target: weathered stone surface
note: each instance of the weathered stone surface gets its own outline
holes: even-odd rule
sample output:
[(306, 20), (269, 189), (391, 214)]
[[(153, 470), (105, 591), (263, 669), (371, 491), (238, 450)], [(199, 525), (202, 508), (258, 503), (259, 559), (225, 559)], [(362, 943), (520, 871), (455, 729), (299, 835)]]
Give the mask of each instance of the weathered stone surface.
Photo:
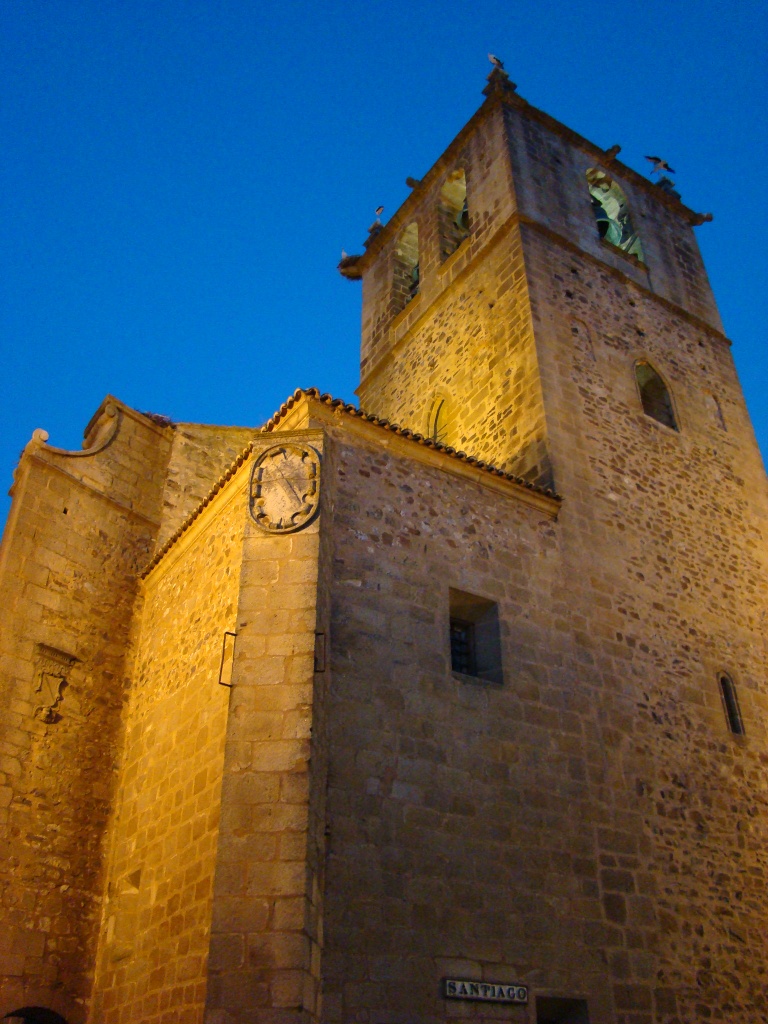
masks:
[[(88, 426), (84, 453), (64, 453), (33, 437), (21, 461), (0, 566), (0, 643), (3, 713), (0, 717), (0, 1015), (30, 1004), (50, 1006), (75, 1024), (378, 1024), (455, 1019), (536, 1021), (538, 1000), (586, 1000), (592, 1024), (675, 1024), (703, 1020), (763, 1020), (768, 1012), (764, 940), (768, 919), (765, 795), (768, 485), (685, 207), (601, 150), (531, 107), (494, 71), (486, 103), (354, 264), (364, 286), (361, 400), (368, 416), (314, 393), (295, 393), (264, 431), (166, 423), (108, 399)], [(264, 532), (249, 509), (250, 474), (262, 451), (286, 441), (320, 453), (319, 515), (295, 532)], [(496, 604), (503, 683), (451, 670), (450, 591)], [(600, 239), (585, 183), (591, 166), (614, 175), (630, 205), (647, 263)], [(446, 977), (529, 986), (528, 1007), (444, 1000), (440, 981)], [(677, 430), (646, 414), (634, 369), (649, 362), (668, 389)], [(403, 233), (419, 244), (419, 293), (403, 306), (401, 247)], [(464, 171), (470, 235), (439, 206)], [(744, 734), (730, 730), (718, 681), (723, 672), (735, 683)], [(268, 485), (284, 489), (274, 507), (302, 508), (292, 481), (276, 471)], [(446, 403), (438, 444), (424, 439), (437, 399)]]

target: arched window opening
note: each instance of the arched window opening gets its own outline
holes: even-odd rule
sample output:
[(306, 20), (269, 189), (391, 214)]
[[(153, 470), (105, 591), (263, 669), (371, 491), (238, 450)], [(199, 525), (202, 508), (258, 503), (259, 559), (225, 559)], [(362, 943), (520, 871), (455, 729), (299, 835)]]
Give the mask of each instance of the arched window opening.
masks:
[(413, 221), (402, 233), (396, 247), (394, 265), (393, 296), (395, 312), (400, 312), (418, 294), (420, 281), (419, 264), (418, 225)]
[(719, 678), (722, 699), (728, 725), (731, 732), (736, 735), (743, 735), (745, 730), (743, 724), (737, 698), (735, 685), (732, 679), (726, 673), (722, 673)]
[(591, 167), (586, 173), (588, 187), (600, 237), (612, 245), (635, 256), (643, 262), (644, 258), (641, 242), (633, 226), (626, 197), (619, 185), (606, 173)]
[(444, 444), (448, 444), (449, 424), (449, 403), (445, 396), (439, 395), (434, 398), (429, 410), (427, 428), (427, 436), (434, 441)]
[(11, 1024), (44, 1024), (68, 1024), (64, 1017), (54, 1011), (41, 1007), (35, 1007), (31, 1006), (18, 1009), (6, 1015), (2, 1020), (7, 1021)]
[(671, 399), (669, 392), (661, 377), (648, 362), (642, 361), (636, 364), (635, 369), (636, 378), (644, 413), (648, 416), (673, 429), (678, 430)]
[(448, 177), (440, 193), (438, 214), (442, 258), (445, 259), (453, 253), (470, 234), (465, 171), (460, 168), (453, 171)]

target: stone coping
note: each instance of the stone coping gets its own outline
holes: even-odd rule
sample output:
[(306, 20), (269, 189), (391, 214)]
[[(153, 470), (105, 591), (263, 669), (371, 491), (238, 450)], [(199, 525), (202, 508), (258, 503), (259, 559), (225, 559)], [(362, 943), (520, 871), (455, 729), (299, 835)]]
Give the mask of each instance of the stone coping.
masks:
[[(314, 388), (300, 389), (294, 391), (260, 430), (261, 434), (275, 432), (281, 422), (293, 408), (303, 401), (314, 400), (336, 413), (357, 419), (412, 443), (434, 451), (498, 479), (509, 482), (551, 502), (555, 508), (564, 500), (552, 489), (539, 486), (477, 458), (408, 429), (399, 426)], [(249, 443), (203, 499), (140, 572), (139, 578), (144, 579), (189, 528), (251, 455), (256, 444), (255, 439)]]

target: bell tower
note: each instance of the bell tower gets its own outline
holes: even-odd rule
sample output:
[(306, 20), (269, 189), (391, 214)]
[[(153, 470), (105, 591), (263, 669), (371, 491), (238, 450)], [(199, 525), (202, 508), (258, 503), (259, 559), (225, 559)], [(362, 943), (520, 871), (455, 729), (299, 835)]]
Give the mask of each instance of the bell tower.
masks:
[[(493, 67), (482, 106), (421, 180), (407, 179), (411, 194), (386, 225), (373, 224), (363, 255), (344, 258), (339, 269), (345, 277), (363, 280), (361, 379), (358, 391), (362, 408), (538, 484), (561, 487), (562, 472), (571, 460), (570, 445), (554, 441), (561, 428), (573, 430), (562, 417), (563, 382), (558, 379), (566, 364), (582, 358), (588, 373), (594, 359), (595, 335), (603, 330), (633, 341), (650, 335), (644, 309), (674, 310), (687, 324), (722, 338), (722, 328), (691, 227), (707, 219), (685, 208), (669, 181), (656, 185), (617, 161), (619, 146), (604, 151), (523, 100), (503, 69)], [(630, 372), (629, 401), (637, 385)], [(672, 338), (659, 339), (669, 353)]]

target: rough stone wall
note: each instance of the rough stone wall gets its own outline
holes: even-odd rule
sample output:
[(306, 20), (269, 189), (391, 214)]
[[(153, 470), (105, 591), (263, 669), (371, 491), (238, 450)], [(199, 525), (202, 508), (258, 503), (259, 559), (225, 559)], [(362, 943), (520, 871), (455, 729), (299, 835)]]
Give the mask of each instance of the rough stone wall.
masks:
[[(618, 1022), (760, 1019), (768, 1015), (764, 939), (768, 914), (768, 831), (764, 774), (768, 701), (765, 625), (768, 606), (768, 487), (726, 340), (671, 311), (588, 258), (564, 250), (530, 228), (524, 236), (557, 486), (568, 496), (560, 519), (570, 614), (579, 629), (589, 684), (600, 690), (622, 775), (605, 774), (624, 822), (614, 847), (600, 845), (600, 882), (605, 911), (603, 939), (613, 975)], [(649, 358), (669, 386), (680, 430), (670, 430), (644, 414), (634, 378), (634, 361)], [(725, 670), (735, 681), (746, 733), (742, 738), (729, 733), (717, 678)], [(648, 930), (643, 934), (636, 904), (639, 893), (649, 897), (642, 910)]]
[[(523, 104), (505, 107), (505, 123), (514, 182), (520, 214), (559, 233), (568, 240), (657, 294), (683, 307), (718, 330), (722, 326), (692, 228), (678, 203), (669, 204), (657, 186), (644, 180), (619, 162), (604, 162), (591, 144), (545, 115)], [(600, 167), (615, 178), (626, 195), (635, 229), (640, 235), (645, 256), (644, 266), (600, 239), (587, 187), (586, 172), (590, 167)]]
[(67, 452), (47, 446), (39, 435), (27, 446), (16, 474), (13, 501), (0, 556), (0, 745), (0, 828), (0, 1016), (26, 1005), (52, 1006), (74, 1024), (82, 1022), (91, 982), (102, 887), (102, 844), (113, 791), (117, 741), (124, 690), (124, 657), (136, 588), (135, 574), (149, 555), (157, 531), (162, 478), (169, 450), (167, 431), (109, 398), (93, 420), (82, 452)]
[[(437, 395), (446, 397), (450, 411), (445, 444), (538, 482), (550, 483), (542, 403), (519, 234), (512, 217), (514, 205), (500, 114), (487, 118), (465, 144), (442, 158), (441, 171), (403, 207), (403, 222), (418, 219), (421, 251), (421, 293), (393, 320), (387, 302), (391, 285), (389, 249), (385, 246), (365, 278), (362, 380), (359, 390), (361, 407), (425, 435), (429, 411)], [(438, 226), (440, 191), (444, 180), (457, 167), (465, 168), (472, 235), (443, 263)], [(395, 240), (397, 228), (388, 226)]]
[(139, 1024), (200, 1024), (204, 1008), (223, 760), (230, 690), (217, 684), (224, 631), (236, 629), (243, 531), (246, 512), (244, 477), (233, 479), (145, 579), (134, 651), (115, 814), (110, 829), (110, 861), (90, 1021), (100, 1024), (135, 1022)]
[[(526, 982), (535, 996), (586, 997), (594, 1024), (674, 1024), (697, 1020), (759, 1020), (767, 1014), (764, 949), (766, 901), (766, 651), (760, 628), (765, 616), (764, 479), (726, 345), (628, 288), (622, 294), (591, 260), (578, 263), (592, 323), (606, 331), (574, 335), (568, 302), (553, 310), (552, 288), (567, 269), (547, 245), (529, 242), (532, 287), (544, 313), (536, 321), (565, 505), (556, 524), (499, 496), (352, 441), (337, 428), (330, 431), (336, 443), (329, 790), (323, 1018), (330, 1021), (393, 1019), (406, 1014), (441, 1020), (449, 1012), (438, 991), (443, 975)], [(470, 684), (449, 671), (448, 586), (498, 601), (502, 624), (504, 686)], [(663, 363), (685, 428), (678, 434), (644, 417), (633, 384), (634, 335), (627, 328), (642, 314), (644, 354)], [(716, 680), (727, 670), (738, 686), (746, 737), (729, 733)], [(717, 383), (730, 438), (711, 414), (702, 389)], [(486, 1018), (488, 1010), (463, 1004), (461, 1016)], [(519, 1009), (505, 1012), (512, 1019), (533, 1019)]]
[[(242, 1024), (257, 1020), (281, 1024), (318, 1020), (318, 993), (322, 934), (322, 849), (325, 823), (319, 805), (310, 808), (310, 797), (322, 799), (324, 787), (323, 712), (324, 674), (314, 675), (315, 635), (319, 613), (325, 618), (324, 597), (318, 606), (318, 562), (328, 562), (327, 548), (321, 553), (321, 516), (299, 532), (283, 535), (267, 534), (246, 516), (232, 695), (222, 785), (222, 811), (216, 870), (206, 1020)], [(253, 457), (281, 440), (294, 439), (323, 451), (322, 432), (314, 430), (259, 436)]]
[(437, 395), (445, 396), (450, 410), (444, 443), (506, 470), (545, 484), (550, 482), (540, 384), (518, 231), (514, 226), (487, 257), (494, 260), (494, 268), (484, 262), (472, 266), (433, 303), (386, 367), (360, 390), (362, 407), (414, 431), (426, 434), (429, 411)]
[[(509, 170), (501, 118), (499, 114), (483, 119), (475, 131), (452, 145), (374, 241), (376, 255), (370, 269), (364, 274), (361, 358), (361, 399), (367, 377), (408, 331), (424, 306), (428, 305), (443, 289), (445, 282), (443, 276), (450, 266), (454, 273), (465, 265), (469, 256), (485, 246), (514, 210), (514, 198), (509, 186)], [(462, 248), (462, 255), (445, 260), (442, 251), (439, 221), (440, 193), (445, 182), (456, 169), (464, 169), (472, 236)], [(392, 277), (400, 237), (414, 221), (418, 227), (420, 278), (418, 295), (398, 319), (392, 295)]]
[[(557, 523), (507, 495), (378, 449), (353, 443), (341, 430), (331, 429), (335, 447), (332, 684), (329, 707), (329, 829), (326, 894), (323, 1019), (328, 1021), (421, 1019), (442, 1020), (455, 1013), (474, 1020), (498, 1016), (486, 1006), (445, 1003), (440, 994), (441, 977), (451, 975), (530, 984), (533, 991), (588, 996), (593, 1024), (610, 1022), (609, 967), (604, 962), (597, 851), (599, 833), (612, 838), (622, 822), (614, 820), (612, 794), (603, 777), (612, 760), (613, 724), (603, 720), (603, 706), (581, 682), (582, 653), (575, 642), (561, 576), (563, 561)], [(498, 602), (502, 627), (504, 686), (475, 683), (451, 673), (449, 645), (449, 586)], [(525, 1008), (503, 1007), (504, 1019), (529, 1020)]]
[(185, 423), (178, 423), (173, 426), (173, 437), (163, 495), (162, 523), (157, 540), (157, 549), (161, 548), (183, 523), (186, 518), (206, 496), (222, 474), (230, 467), (255, 434), (256, 428), (224, 427)]

